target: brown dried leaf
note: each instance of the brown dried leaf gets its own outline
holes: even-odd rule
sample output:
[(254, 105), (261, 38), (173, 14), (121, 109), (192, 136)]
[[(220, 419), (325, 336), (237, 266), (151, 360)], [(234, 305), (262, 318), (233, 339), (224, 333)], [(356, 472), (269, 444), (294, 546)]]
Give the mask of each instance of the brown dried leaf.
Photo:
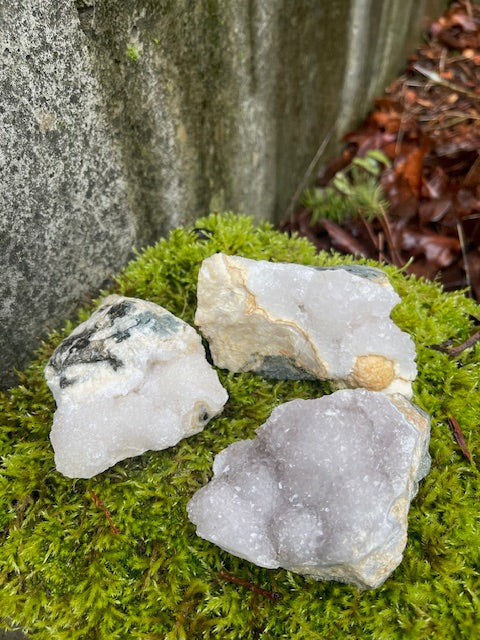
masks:
[(422, 196), (427, 198), (438, 199), (443, 195), (446, 190), (448, 179), (446, 174), (442, 167), (437, 165), (429, 177), (423, 180), (422, 189)]
[(382, 149), (389, 143), (395, 143), (396, 139), (396, 134), (382, 131), (372, 126), (369, 126), (350, 133), (344, 136), (344, 140), (357, 144), (357, 155), (363, 157), (367, 151), (374, 149)]
[(377, 125), (382, 128), (388, 133), (396, 133), (400, 130), (402, 122), (401, 117), (397, 112), (391, 111), (387, 112), (379, 111), (375, 111), (371, 116), (371, 120)]
[(368, 248), (351, 234), (336, 223), (330, 220), (324, 219), (319, 221), (322, 227), (326, 230), (330, 237), (333, 245), (336, 249), (359, 256), (369, 257), (369, 253)]
[(465, 13), (461, 11), (457, 11), (451, 15), (450, 25), (457, 25), (461, 27), (465, 32), (476, 33), (478, 28), (478, 26), (474, 20), (469, 16)]
[(477, 196), (475, 192), (470, 189), (461, 188), (456, 192), (454, 200), (455, 208), (459, 217), (467, 216), (472, 213), (480, 211), (480, 200)]
[(415, 148), (404, 160), (399, 161), (395, 167), (395, 174), (403, 176), (410, 186), (413, 194), (418, 197), (419, 196), (422, 182), (422, 177), (423, 159), (427, 150), (425, 146)]
[(463, 182), (464, 186), (468, 187), (472, 187), (480, 185), (480, 155), (478, 155), (469, 170)]
[(425, 254), (426, 260), (432, 263), (437, 269), (448, 266), (455, 260), (460, 249), (460, 243), (458, 238), (440, 235), (432, 232), (426, 231), (414, 230), (410, 227), (402, 230), (401, 248), (414, 256), (417, 255)]
[(429, 262), (424, 258), (420, 257), (415, 259), (409, 266), (407, 269), (408, 274), (414, 275), (418, 278), (422, 277), (428, 279), (433, 279), (439, 271), (436, 266)]
[(468, 252), (466, 256), (467, 265), (463, 267), (467, 266), (469, 275), (470, 283), (471, 288), (476, 299), (480, 301), (480, 254), (477, 246), (476, 249)]
[(435, 200), (428, 200), (420, 203), (419, 208), (419, 216), (420, 220), (423, 224), (431, 222), (437, 222), (443, 219), (445, 215), (450, 209), (452, 205), (450, 198), (442, 198)]

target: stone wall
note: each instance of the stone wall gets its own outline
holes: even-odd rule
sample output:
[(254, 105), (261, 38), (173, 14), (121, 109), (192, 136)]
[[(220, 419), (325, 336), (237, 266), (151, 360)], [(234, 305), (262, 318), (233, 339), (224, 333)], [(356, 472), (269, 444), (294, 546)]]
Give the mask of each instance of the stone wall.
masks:
[(372, 98), (404, 63), (405, 54), (412, 49), (427, 16), (440, 13), (445, 0), (301, 0), (297, 3), (286, 0), (129, 0), (4, 0), (0, 5), (0, 359), (4, 386), (12, 382), (11, 366), (23, 366), (41, 337), (71, 314), (81, 298), (94, 291), (128, 260), (132, 249), (152, 242), (173, 226), (186, 223), (211, 210), (230, 209), (273, 220), (280, 218), (322, 139), (334, 127), (334, 140), (364, 114)]

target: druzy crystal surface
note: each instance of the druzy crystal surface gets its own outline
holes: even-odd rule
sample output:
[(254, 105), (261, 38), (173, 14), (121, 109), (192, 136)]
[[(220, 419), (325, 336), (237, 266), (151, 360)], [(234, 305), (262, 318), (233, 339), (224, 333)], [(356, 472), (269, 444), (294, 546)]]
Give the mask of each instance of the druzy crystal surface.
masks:
[(138, 455), (148, 450), (159, 450), (174, 445), (181, 439), (201, 431), (211, 418), (220, 412), (228, 397), (215, 372), (206, 359), (200, 337), (192, 327), (154, 303), (132, 298), (109, 296), (87, 321), (79, 325), (55, 350), (45, 370), (46, 379), (57, 403), (50, 437), (54, 450), (57, 470), (66, 476), (88, 478), (101, 472), (122, 459)]
[(388, 397), (382, 393), (359, 389), (337, 391), (332, 395), (310, 400), (293, 400), (277, 407), (265, 424), (258, 428), (256, 439), (235, 442), (217, 455), (213, 465), (214, 478), (193, 496), (187, 507), (190, 520), (197, 526), (197, 534), (235, 555), (267, 568), (281, 567), (319, 579), (331, 579), (354, 584), (361, 588), (378, 587), (400, 563), (407, 538), (407, 516), (411, 499), (416, 493), (419, 480), (428, 472), (430, 460), (428, 452), (429, 418), (401, 395)]
[(199, 273), (195, 322), (208, 340), (214, 362), (217, 366), (236, 372), (254, 371), (267, 377), (283, 379), (294, 378), (315, 378), (336, 380), (339, 387), (361, 387), (388, 393), (401, 393), (410, 398), (412, 392), (411, 384), (416, 375), (415, 348), (411, 338), (399, 329), (390, 318), (391, 309), (400, 301), (383, 271), (371, 267), (351, 266), (324, 269), (303, 265), (252, 260), (218, 253), (204, 260)]

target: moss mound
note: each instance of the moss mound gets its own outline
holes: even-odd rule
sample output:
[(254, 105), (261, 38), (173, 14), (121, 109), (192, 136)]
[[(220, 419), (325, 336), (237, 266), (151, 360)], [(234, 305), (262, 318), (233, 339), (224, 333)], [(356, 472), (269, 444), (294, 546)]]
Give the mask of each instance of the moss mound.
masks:
[[(432, 468), (410, 510), (408, 543), (402, 564), (380, 589), (364, 592), (334, 582), (318, 582), (281, 570), (264, 570), (232, 556), (196, 536), (184, 508), (190, 496), (210, 478), (213, 455), (235, 440), (251, 437), (277, 404), (298, 397), (315, 397), (331, 391), (326, 383), (266, 380), (252, 374), (218, 373), (231, 398), (223, 413), (201, 433), (166, 451), (152, 452), (122, 462), (91, 480), (69, 480), (56, 472), (49, 438), (54, 402), (43, 379), (43, 368), (53, 349), (74, 325), (50, 337), (22, 377), (19, 386), (0, 396), (0, 612), (5, 628), (8, 621), (21, 625), (31, 638), (73, 640), (155, 639), (319, 639), (472, 638), (480, 636), (480, 535), (478, 502), (479, 480), (477, 469), (463, 458), (446, 423), (450, 414), (458, 418), (472, 453), (479, 445), (480, 393), (480, 344), (465, 351), (456, 360), (427, 346), (453, 338), (459, 344), (473, 332), (474, 316), (480, 317), (479, 307), (460, 293), (444, 294), (438, 285), (406, 277), (394, 268), (384, 267), (403, 301), (394, 309), (394, 321), (411, 334), (417, 345), (419, 374), (414, 386), (414, 401), (432, 415)], [(317, 254), (307, 241), (277, 233), (267, 223), (255, 228), (251, 219), (228, 214), (200, 219), (196, 230), (176, 229), (170, 237), (143, 251), (118, 277), (113, 291), (152, 300), (192, 324), (196, 303), (196, 277), (201, 260), (217, 251), (264, 259), (324, 265), (354, 262), (338, 255)], [(221, 569), (281, 595), (282, 601), (273, 601), (219, 576)], [(79, 321), (91, 313), (91, 308), (81, 311)], [(100, 501), (112, 516), (110, 525)]]

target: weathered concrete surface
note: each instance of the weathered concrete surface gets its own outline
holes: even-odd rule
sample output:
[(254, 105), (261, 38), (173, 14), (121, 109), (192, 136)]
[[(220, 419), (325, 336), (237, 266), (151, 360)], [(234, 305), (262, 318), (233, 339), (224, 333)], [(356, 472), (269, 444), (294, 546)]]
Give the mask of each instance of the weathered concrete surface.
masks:
[(24, 354), (28, 354), (48, 328), (53, 327), (70, 312), (83, 293), (100, 283), (125, 262), (136, 236), (134, 217), (126, 196), (126, 184), (118, 161), (110, 125), (106, 120), (102, 94), (90, 62), (83, 32), (79, 29), (77, 11), (67, 2), (23, 0), (0, 3), (0, 49), (2, 57), (0, 83), (1, 140), (0, 145), (0, 358), (3, 370), (24, 362)]
[(26, 636), (19, 630), (11, 631), (4, 631), (0, 630), (0, 640), (26, 640)]
[[(362, 117), (371, 97), (382, 88), (393, 71), (402, 66), (406, 49), (419, 34), (427, 8), (438, 14), (445, 0), (340, 0), (326, 1), (253, 0), (223, 3), (218, 0), (77, 0), (6, 0), (0, 4), (0, 322), (0, 361), (3, 372), (24, 364), (40, 337), (71, 313), (82, 294), (100, 286), (103, 280), (125, 263), (132, 246), (150, 243), (170, 228), (214, 209), (230, 209), (272, 219), (281, 216), (325, 133), (334, 127), (337, 134)], [(6, 376), (3, 385), (14, 379)]]

